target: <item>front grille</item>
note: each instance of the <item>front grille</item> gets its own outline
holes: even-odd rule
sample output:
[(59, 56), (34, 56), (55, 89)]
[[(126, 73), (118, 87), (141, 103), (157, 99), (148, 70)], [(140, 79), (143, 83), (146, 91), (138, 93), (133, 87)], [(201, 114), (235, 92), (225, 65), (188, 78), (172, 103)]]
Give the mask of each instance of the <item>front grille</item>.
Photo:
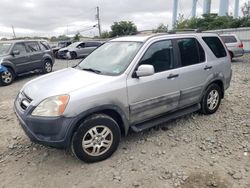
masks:
[(23, 92), (19, 94), (19, 98), (18, 99), (20, 106), (23, 110), (26, 110), (29, 106), (32, 101), (33, 100), (29, 97)]

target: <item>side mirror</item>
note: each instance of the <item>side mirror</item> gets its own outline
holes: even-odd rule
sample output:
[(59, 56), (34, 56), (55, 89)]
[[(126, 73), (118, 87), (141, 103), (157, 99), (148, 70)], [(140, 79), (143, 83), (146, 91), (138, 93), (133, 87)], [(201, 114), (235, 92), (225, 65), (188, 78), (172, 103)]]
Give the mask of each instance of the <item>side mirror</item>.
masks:
[(144, 65), (140, 65), (137, 70), (136, 73), (135, 71), (137, 77), (141, 77), (150, 76), (154, 74), (155, 72), (154, 67), (151, 65), (146, 64)]
[(20, 55), (20, 51), (18, 50), (14, 50), (12, 53), (13, 56)]

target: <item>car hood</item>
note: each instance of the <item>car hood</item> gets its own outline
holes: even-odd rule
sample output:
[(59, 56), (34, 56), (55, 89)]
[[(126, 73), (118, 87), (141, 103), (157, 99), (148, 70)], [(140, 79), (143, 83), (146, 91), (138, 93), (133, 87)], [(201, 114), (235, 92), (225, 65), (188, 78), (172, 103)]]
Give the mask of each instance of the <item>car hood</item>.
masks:
[(33, 100), (38, 101), (44, 100), (46, 98), (63, 94), (70, 94), (70, 92), (90, 86), (111, 80), (113, 76), (99, 75), (95, 73), (94, 73), (81, 70), (72, 68), (67, 68), (38, 78), (33, 80), (29, 82), (23, 87), (22, 92), (24, 92), (27, 96)]

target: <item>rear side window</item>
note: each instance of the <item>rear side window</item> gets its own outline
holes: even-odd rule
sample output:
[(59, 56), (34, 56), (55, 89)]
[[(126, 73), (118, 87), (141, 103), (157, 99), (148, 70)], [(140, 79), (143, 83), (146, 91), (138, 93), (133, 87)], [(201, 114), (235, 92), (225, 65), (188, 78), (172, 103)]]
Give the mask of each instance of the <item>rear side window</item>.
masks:
[(37, 42), (28, 42), (27, 44), (26, 42), (27, 49), (28, 47), (29, 52), (35, 52), (40, 51), (40, 48)]
[(50, 46), (48, 45), (49, 44), (44, 41), (41, 41), (40, 44), (42, 50), (49, 50), (50, 48)]
[(237, 39), (233, 36), (220, 36), (224, 43), (236, 43), (237, 41)]
[(185, 38), (181, 39), (177, 39), (178, 46), (180, 51), (181, 61), (182, 66), (187, 66), (196, 64), (201, 63), (205, 61), (205, 54), (204, 50), (198, 41), (194, 38)]
[(165, 40), (167, 41), (163, 41), (157, 42), (151, 45), (148, 49), (139, 63), (140, 65), (145, 64), (153, 65), (154, 68), (156, 73), (164, 71), (175, 68), (174, 67), (174, 59), (172, 41), (170, 40)]
[(209, 47), (216, 57), (219, 58), (226, 57), (227, 55), (227, 54), (223, 45), (218, 37), (202, 37), (205, 42)]

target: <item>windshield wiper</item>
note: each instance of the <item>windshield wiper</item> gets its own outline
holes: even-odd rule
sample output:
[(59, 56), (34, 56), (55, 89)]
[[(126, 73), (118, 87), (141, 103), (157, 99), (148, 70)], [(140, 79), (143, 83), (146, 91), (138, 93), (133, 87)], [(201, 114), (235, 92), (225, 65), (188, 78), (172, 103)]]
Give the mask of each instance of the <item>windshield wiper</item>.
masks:
[(82, 70), (93, 72), (97, 74), (100, 74), (102, 72), (100, 71), (95, 69), (89, 68), (83, 68)]

